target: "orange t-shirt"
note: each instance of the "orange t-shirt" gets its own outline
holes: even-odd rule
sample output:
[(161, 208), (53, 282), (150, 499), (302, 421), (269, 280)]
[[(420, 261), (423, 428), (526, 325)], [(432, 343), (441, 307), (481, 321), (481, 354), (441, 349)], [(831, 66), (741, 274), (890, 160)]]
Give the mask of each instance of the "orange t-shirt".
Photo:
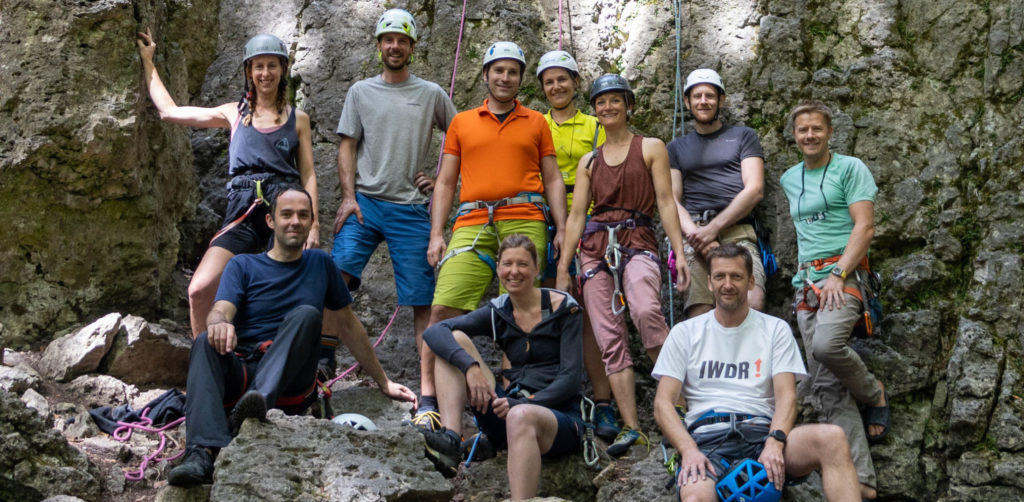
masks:
[[(488, 110), (486, 98), (481, 107), (461, 112), (454, 117), (446, 134), (444, 153), (460, 157), (460, 174), (461, 180), (460, 203), (475, 201), (493, 201), (515, 196), (523, 192), (544, 193), (544, 186), (541, 179), (540, 161), (543, 157), (556, 155), (549, 126), (541, 113), (522, 106), (517, 100), (514, 108), (502, 123)], [(532, 204), (517, 204), (496, 209), (494, 220), (544, 220), (542, 211)], [(454, 228), (487, 223), (487, 209), (479, 209), (457, 218)]]

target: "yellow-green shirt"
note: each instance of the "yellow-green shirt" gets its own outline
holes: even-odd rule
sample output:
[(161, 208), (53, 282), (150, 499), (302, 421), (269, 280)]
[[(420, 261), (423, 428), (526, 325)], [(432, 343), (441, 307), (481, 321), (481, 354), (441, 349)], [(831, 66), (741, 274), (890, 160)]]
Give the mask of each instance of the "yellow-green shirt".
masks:
[[(567, 186), (567, 203), (571, 210), (572, 198), (572, 191), (571, 186), (575, 185), (577, 167), (581, 157), (606, 141), (604, 129), (599, 127), (597, 118), (583, 113), (577, 109), (576, 114), (571, 118), (560, 124), (555, 122), (549, 110), (544, 116), (550, 128), (556, 151), (557, 162), (564, 182)], [(597, 145), (593, 145), (595, 130), (598, 130)]]

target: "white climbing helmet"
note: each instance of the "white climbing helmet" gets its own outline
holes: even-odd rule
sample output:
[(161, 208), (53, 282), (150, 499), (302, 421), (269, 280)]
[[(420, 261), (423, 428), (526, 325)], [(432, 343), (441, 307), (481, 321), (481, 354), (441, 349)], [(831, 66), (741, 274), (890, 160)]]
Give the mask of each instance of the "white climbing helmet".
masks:
[(701, 84), (710, 84), (716, 87), (720, 94), (725, 94), (724, 86), (720, 75), (715, 71), (711, 69), (698, 69), (693, 71), (688, 75), (684, 89), (684, 95), (688, 96), (691, 89), (695, 86)]
[(398, 33), (406, 35), (415, 43), (417, 39), (416, 23), (412, 15), (404, 9), (390, 9), (383, 13), (377, 22), (374, 37), (379, 39), (382, 34), (389, 33)]
[(570, 75), (575, 76), (579, 74), (577, 62), (574, 59), (568, 52), (560, 50), (554, 50), (546, 53), (540, 58), (537, 69), (537, 76), (539, 79), (544, 71), (551, 68), (562, 68), (569, 71)]
[(345, 413), (335, 416), (332, 420), (332, 422), (344, 426), (348, 426), (357, 430), (368, 431), (374, 431), (378, 430), (375, 424), (368, 418), (362, 415), (354, 413)]
[(485, 53), (482, 66), (486, 67), (495, 61), (502, 59), (513, 59), (519, 62), (523, 68), (526, 64), (525, 55), (521, 48), (513, 42), (507, 41), (498, 41), (491, 45)]

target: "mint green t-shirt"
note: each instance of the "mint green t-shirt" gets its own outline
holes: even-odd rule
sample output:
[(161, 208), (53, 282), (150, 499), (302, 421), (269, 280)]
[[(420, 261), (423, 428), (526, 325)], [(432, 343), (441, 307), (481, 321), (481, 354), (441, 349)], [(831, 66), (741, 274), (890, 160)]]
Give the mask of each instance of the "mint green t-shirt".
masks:
[[(861, 201), (873, 201), (878, 190), (871, 173), (865, 164), (857, 158), (833, 153), (830, 162), (824, 167), (806, 171), (802, 162), (788, 169), (781, 177), (780, 183), (789, 202), (790, 212), (796, 231), (798, 247), (798, 259), (800, 263), (832, 257), (843, 253), (848, 242), (854, 223), (849, 211), (849, 205)], [(828, 265), (820, 271), (810, 268), (810, 280), (817, 282), (829, 274), (833, 265)], [(798, 272), (792, 282), (795, 288), (803, 285), (803, 272)]]

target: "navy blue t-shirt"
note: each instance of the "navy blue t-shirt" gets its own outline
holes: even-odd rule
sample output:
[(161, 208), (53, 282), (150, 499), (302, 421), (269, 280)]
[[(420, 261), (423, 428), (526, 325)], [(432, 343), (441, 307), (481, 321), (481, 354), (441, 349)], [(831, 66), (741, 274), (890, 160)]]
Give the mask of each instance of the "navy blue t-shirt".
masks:
[(341, 309), (353, 302), (349, 292), (332, 260), (324, 251), (317, 249), (304, 251), (300, 259), (289, 262), (280, 262), (272, 259), (266, 254), (241, 254), (232, 258), (227, 265), (221, 279), (216, 297), (217, 301), (225, 300), (236, 306), (237, 313), (233, 321), (240, 346), (272, 339), (285, 315), (298, 306), (309, 305), (320, 311), (326, 308), (333, 310)]
[(739, 192), (744, 188), (741, 166), (742, 161), (749, 157), (765, 158), (756, 131), (747, 127), (724, 124), (719, 130), (709, 134), (701, 134), (695, 131), (671, 141), (667, 147), (670, 158), (670, 168), (681, 170), (683, 178), (683, 205), (689, 212), (698, 212), (706, 210), (722, 210), (728, 206)]

